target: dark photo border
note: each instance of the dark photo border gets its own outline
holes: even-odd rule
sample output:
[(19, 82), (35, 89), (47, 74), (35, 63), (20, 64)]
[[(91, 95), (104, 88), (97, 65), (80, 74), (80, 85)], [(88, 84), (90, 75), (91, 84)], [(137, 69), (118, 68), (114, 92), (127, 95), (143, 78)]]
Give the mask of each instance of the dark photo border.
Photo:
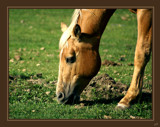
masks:
[[(46, 127), (50, 126), (55, 127), (67, 127), (65, 126), (74, 127), (91, 127), (89, 126), (96, 127), (109, 127), (116, 126), (121, 127), (119, 126), (128, 127), (156, 127), (160, 126), (160, 108), (159, 99), (160, 81), (158, 80), (160, 69), (159, 64), (160, 66), (160, 58), (159, 56), (160, 52), (159, 47), (160, 49), (160, 15), (159, 17), (160, 9), (160, 0), (105, 0), (101, 1), (97, 0), (87, 0), (89, 1), (83, 0), (0, 0), (0, 127), (37, 127), (35, 126), (42, 127)], [(153, 96), (153, 115), (152, 119), (148, 120), (59, 120), (21, 120), (8, 120), (8, 82), (9, 68), (8, 70), (9, 64), (8, 60), (9, 48), (9, 43), (8, 12), (10, 8), (48, 8), (62, 8), (60, 9), (69, 8), (153, 8), (153, 45), (152, 50), (153, 48), (152, 55), (152, 70), (153, 76), (152, 80)]]

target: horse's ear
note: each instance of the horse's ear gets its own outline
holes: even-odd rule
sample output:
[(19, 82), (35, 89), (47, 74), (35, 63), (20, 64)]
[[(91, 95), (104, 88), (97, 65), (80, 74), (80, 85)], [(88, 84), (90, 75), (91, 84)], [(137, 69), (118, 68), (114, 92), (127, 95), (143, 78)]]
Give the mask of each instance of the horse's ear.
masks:
[(65, 23), (61, 22), (61, 31), (64, 32), (65, 32), (68, 27), (67, 26)]
[(73, 30), (73, 33), (75, 37), (79, 38), (81, 34), (81, 29), (79, 25), (77, 24), (76, 24)]

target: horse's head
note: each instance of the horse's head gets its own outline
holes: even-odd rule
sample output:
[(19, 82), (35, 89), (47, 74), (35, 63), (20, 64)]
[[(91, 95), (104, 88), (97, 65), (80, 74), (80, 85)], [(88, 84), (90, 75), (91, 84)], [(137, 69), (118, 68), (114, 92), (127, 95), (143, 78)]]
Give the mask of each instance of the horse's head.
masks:
[(100, 68), (101, 62), (98, 50), (99, 46), (99, 37), (95, 36), (86, 33), (82, 33), (80, 25), (76, 24), (74, 26), (70, 32), (69, 29), (66, 25), (62, 23), (61, 25), (61, 29), (63, 32), (60, 42), (60, 55), (59, 70), (59, 74), (57, 86), (56, 90), (57, 98), (57, 99), (59, 103), (68, 104), (72, 104), (77, 103), (78, 100), (79, 102), (80, 95), (91, 79), (96, 75)]

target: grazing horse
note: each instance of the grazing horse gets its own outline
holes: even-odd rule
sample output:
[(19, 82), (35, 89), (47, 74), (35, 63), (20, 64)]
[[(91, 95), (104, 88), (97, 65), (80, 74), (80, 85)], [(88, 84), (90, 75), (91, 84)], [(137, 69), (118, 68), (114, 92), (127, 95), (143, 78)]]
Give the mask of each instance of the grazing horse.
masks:
[[(68, 27), (63, 23), (61, 23), (61, 29), (63, 33), (60, 39), (59, 45), (60, 51), (59, 74), (58, 79), (56, 90), (57, 99), (60, 104), (73, 104), (78, 102), (80, 98), (80, 95), (85, 87), (87, 86), (90, 81), (98, 72), (100, 68), (101, 64), (101, 59), (99, 53), (99, 46), (101, 37), (108, 22), (110, 18), (115, 11), (115, 9), (75, 9), (72, 19), (71, 23)], [(117, 106), (118, 109), (125, 109), (129, 107), (132, 100), (136, 98), (140, 94), (142, 90), (144, 70), (146, 65), (149, 60), (151, 52), (152, 40), (152, 9), (128, 9), (132, 12), (137, 14), (138, 32), (137, 43), (135, 52), (134, 63), (134, 68), (133, 77), (129, 88), (126, 94), (120, 101)]]

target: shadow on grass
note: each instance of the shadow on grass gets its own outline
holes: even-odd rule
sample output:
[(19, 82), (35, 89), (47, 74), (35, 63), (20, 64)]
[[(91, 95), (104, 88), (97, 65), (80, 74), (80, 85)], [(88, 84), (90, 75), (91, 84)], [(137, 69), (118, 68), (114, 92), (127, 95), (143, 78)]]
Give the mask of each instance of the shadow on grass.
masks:
[(26, 73), (28, 74), (20, 73), (22, 74), (15, 74), (9, 75), (9, 79), (11, 80), (15, 80), (19, 79), (26, 80), (34, 77), (38, 78), (42, 78), (42, 75), (38, 74), (34, 75), (36, 74), (30, 74)]
[(33, 75), (29, 75), (22, 74), (18, 75), (9, 75), (9, 79), (13, 80), (20, 79), (26, 79), (24, 80), (29, 79), (31, 79), (29, 78)]
[(102, 98), (104, 99), (99, 99), (91, 101), (85, 100), (84, 100), (79, 103), (84, 103), (85, 105), (90, 106), (97, 104), (109, 104), (114, 102), (118, 102), (123, 96), (121, 96), (111, 99), (107, 99), (109, 100)]
[[(120, 97), (116, 97), (111, 99), (106, 100), (108, 99), (99, 99), (92, 101), (88, 101), (84, 100), (79, 103), (84, 103), (85, 105), (90, 106), (97, 104), (104, 104), (117, 103), (124, 97), (122, 96), (118, 96)], [(131, 102), (131, 105), (134, 104), (138, 103), (147, 102), (149, 103), (152, 102), (152, 93), (142, 93), (141, 99), (139, 101), (139, 98), (136, 99)]]

